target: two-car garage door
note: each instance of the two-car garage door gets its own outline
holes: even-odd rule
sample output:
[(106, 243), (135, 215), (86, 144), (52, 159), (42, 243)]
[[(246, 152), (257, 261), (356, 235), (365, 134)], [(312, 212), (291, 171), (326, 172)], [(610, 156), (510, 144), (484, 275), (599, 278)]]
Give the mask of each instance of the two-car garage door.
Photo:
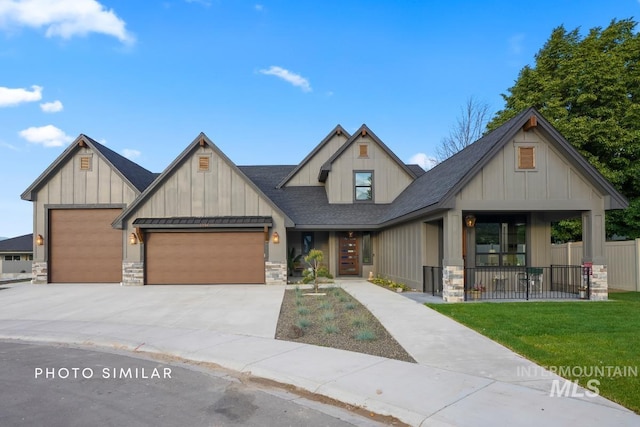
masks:
[(145, 236), (145, 250), (146, 284), (265, 284), (264, 237), (264, 233), (255, 231), (223, 231), (211, 232), (148, 232)]

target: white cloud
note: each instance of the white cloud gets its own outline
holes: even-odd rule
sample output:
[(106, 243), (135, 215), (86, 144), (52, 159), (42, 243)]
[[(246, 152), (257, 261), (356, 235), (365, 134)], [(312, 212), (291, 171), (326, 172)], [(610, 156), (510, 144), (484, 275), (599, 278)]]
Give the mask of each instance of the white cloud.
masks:
[(19, 135), (30, 143), (43, 145), (45, 147), (58, 147), (63, 146), (73, 141), (73, 138), (67, 135), (60, 129), (52, 125), (48, 125), (40, 127), (31, 127), (19, 132)]
[(63, 105), (60, 100), (56, 100), (56, 101), (45, 103), (40, 104), (41, 109), (43, 112), (50, 113), (54, 113), (59, 112), (63, 110)]
[(428, 170), (432, 168), (438, 164), (437, 159), (424, 153), (417, 153), (410, 158), (409, 161), (410, 164), (417, 164), (423, 168), (423, 169)]
[(137, 158), (142, 154), (140, 151), (133, 149), (123, 149), (121, 152), (122, 155), (127, 158), (131, 160), (133, 160)]
[(254, 8), (255, 8), (256, 11), (262, 11), (264, 10), (264, 6), (261, 4), (255, 4)]
[(42, 87), (34, 85), (31, 87), (32, 91), (22, 88), (14, 88), (0, 87), (0, 107), (14, 106), (22, 103), (39, 101), (42, 97)]
[(304, 92), (308, 92), (313, 91), (307, 79), (297, 74), (285, 69), (278, 66), (272, 66), (267, 69), (263, 69), (259, 70), (260, 73), (266, 75), (272, 75), (280, 78), (288, 82), (297, 87), (300, 87)]
[(122, 42), (129, 44), (135, 41), (134, 36), (126, 30), (126, 23), (116, 15), (112, 9), (108, 10), (96, 0), (5, 0), (0, 3), (0, 27), (15, 25), (46, 29), (45, 33), (48, 38), (56, 36), (67, 39), (77, 35), (82, 36), (92, 33), (99, 33), (115, 37)]

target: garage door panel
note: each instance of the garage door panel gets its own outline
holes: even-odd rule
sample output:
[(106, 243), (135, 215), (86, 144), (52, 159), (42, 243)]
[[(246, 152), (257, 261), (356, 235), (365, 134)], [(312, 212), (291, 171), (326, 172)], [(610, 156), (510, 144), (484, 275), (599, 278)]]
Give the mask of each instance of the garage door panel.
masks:
[(264, 284), (264, 232), (152, 232), (146, 235), (145, 249), (146, 284)]
[(50, 283), (109, 283), (120, 282), (122, 277), (122, 231), (111, 228), (111, 223), (120, 213), (121, 209), (56, 209), (49, 212), (49, 258)]

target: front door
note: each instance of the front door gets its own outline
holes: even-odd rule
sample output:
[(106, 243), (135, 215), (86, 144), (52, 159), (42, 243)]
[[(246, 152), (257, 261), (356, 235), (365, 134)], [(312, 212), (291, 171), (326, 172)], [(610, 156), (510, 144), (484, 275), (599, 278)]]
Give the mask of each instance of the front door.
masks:
[(340, 276), (351, 275), (360, 275), (359, 254), (359, 240), (355, 233), (349, 232), (339, 237), (339, 264), (338, 273)]

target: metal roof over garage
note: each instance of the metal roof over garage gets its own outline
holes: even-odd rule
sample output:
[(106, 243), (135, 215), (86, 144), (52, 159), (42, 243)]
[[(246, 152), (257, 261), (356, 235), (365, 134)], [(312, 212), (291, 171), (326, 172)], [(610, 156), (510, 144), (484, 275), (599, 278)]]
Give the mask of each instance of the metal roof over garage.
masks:
[(269, 216), (217, 216), (215, 217), (182, 217), (160, 218), (137, 218), (133, 223), (134, 226), (142, 228), (245, 228), (273, 226), (273, 219)]

